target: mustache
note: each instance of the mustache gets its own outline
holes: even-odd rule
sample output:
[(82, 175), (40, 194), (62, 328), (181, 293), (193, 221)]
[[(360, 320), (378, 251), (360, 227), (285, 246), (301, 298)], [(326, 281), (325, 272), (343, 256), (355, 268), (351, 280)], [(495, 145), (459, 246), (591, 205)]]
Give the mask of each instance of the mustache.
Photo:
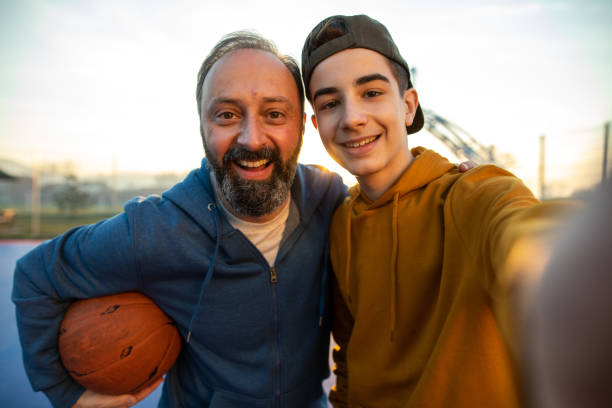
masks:
[(267, 146), (257, 150), (250, 150), (240, 147), (235, 147), (231, 148), (224, 154), (223, 159), (223, 164), (227, 166), (232, 161), (245, 160), (252, 161), (266, 159), (271, 161), (276, 162), (280, 161), (280, 155), (279, 150), (271, 147)]

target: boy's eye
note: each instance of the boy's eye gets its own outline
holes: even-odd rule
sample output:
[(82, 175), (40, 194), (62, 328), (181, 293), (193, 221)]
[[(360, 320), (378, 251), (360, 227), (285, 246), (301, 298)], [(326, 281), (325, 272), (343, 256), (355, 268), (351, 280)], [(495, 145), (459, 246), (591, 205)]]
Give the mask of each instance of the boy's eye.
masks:
[(337, 106), (337, 101), (333, 100), (332, 100), (322, 104), (319, 109), (322, 110), (332, 109), (333, 108)]
[(371, 98), (374, 97), (381, 95), (382, 95), (382, 92), (375, 90), (369, 90), (365, 92), (365, 97)]

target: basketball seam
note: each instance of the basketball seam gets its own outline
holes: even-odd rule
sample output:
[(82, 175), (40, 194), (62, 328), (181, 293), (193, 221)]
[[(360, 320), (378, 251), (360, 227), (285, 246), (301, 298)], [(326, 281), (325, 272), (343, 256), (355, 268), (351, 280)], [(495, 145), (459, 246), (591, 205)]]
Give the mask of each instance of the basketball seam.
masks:
[[(158, 326), (145, 337), (141, 339), (136, 343), (130, 345), (135, 348), (138, 345), (147, 340), (154, 335), (157, 331), (166, 326), (169, 325), (176, 327), (175, 323), (170, 321)], [(83, 373), (79, 373), (73, 370), (69, 370), (70, 373), (75, 375), (79, 377), (89, 375), (95, 373), (100, 370), (109, 368), (123, 360), (122, 358), (114, 361), (107, 366)], [(163, 354), (164, 358), (168, 349), (167, 347)]]
[[(155, 370), (149, 376), (146, 381), (145, 381), (136, 387), (135, 386), (132, 390), (128, 391), (129, 394), (138, 390), (142, 387), (156, 375), (161, 364), (165, 359), (172, 347), (176, 341), (177, 337), (180, 341), (180, 335), (177, 334), (179, 333), (173, 333), (176, 335), (172, 336), (172, 340), (164, 351), (164, 353), (162, 357), (159, 361), (155, 368)], [(171, 324), (176, 327), (173, 323), (169, 323)]]
[[(80, 316), (78, 319), (70, 317), (70, 321), (62, 321), (61, 327), (63, 328), (67, 323), (74, 325), (75, 324), (80, 323), (85, 320), (92, 317), (87, 313), (83, 313), (83, 316)], [(126, 306), (151, 306), (153, 305), (149, 302), (138, 301), (134, 303), (125, 303), (115, 302), (120, 304), (120, 308)], [(102, 315), (107, 314), (105, 312), (108, 308), (108, 305), (104, 312), (98, 312), (97, 311), (97, 315)], [(113, 313), (107, 313), (111, 315)]]

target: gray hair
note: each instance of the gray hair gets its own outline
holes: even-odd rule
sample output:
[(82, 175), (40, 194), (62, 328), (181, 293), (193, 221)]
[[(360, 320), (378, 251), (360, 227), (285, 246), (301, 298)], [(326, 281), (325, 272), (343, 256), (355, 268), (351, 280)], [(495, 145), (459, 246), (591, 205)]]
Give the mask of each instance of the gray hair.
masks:
[(298, 64), (295, 59), (287, 55), (280, 54), (275, 44), (271, 41), (262, 37), (255, 33), (247, 31), (236, 31), (225, 36), (215, 45), (209, 54), (204, 60), (198, 73), (197, 82), (196, 94), (198, 113), (201, 122), (202, 89), (205, 78), (214, 64), (216, 62), (224, 56), (233, 51), (243, 49), (254, 49), (269, 52), (275, 56), (285, 65), (292, 75), (297, 86), (302, 116), (304, 112), (304, 88)]

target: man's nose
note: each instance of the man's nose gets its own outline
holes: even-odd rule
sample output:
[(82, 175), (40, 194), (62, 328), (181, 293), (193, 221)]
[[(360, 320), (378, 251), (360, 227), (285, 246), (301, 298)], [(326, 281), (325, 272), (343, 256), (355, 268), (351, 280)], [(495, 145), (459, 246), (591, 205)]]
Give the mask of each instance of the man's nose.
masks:
[(248, 115), (245, 119), (243, 126), (237, 140), (238, 144), (250, 150), (257, 150), (266, 144), (266, 135), (262, 123), (253, 115)]
[(342, 120), (342, 127), (350, 129), (355, 129), (365, 125), (367, 122), (367, 113), (363, 107), (359, 102), (346, 99), (344, 104), (344, 108)]

